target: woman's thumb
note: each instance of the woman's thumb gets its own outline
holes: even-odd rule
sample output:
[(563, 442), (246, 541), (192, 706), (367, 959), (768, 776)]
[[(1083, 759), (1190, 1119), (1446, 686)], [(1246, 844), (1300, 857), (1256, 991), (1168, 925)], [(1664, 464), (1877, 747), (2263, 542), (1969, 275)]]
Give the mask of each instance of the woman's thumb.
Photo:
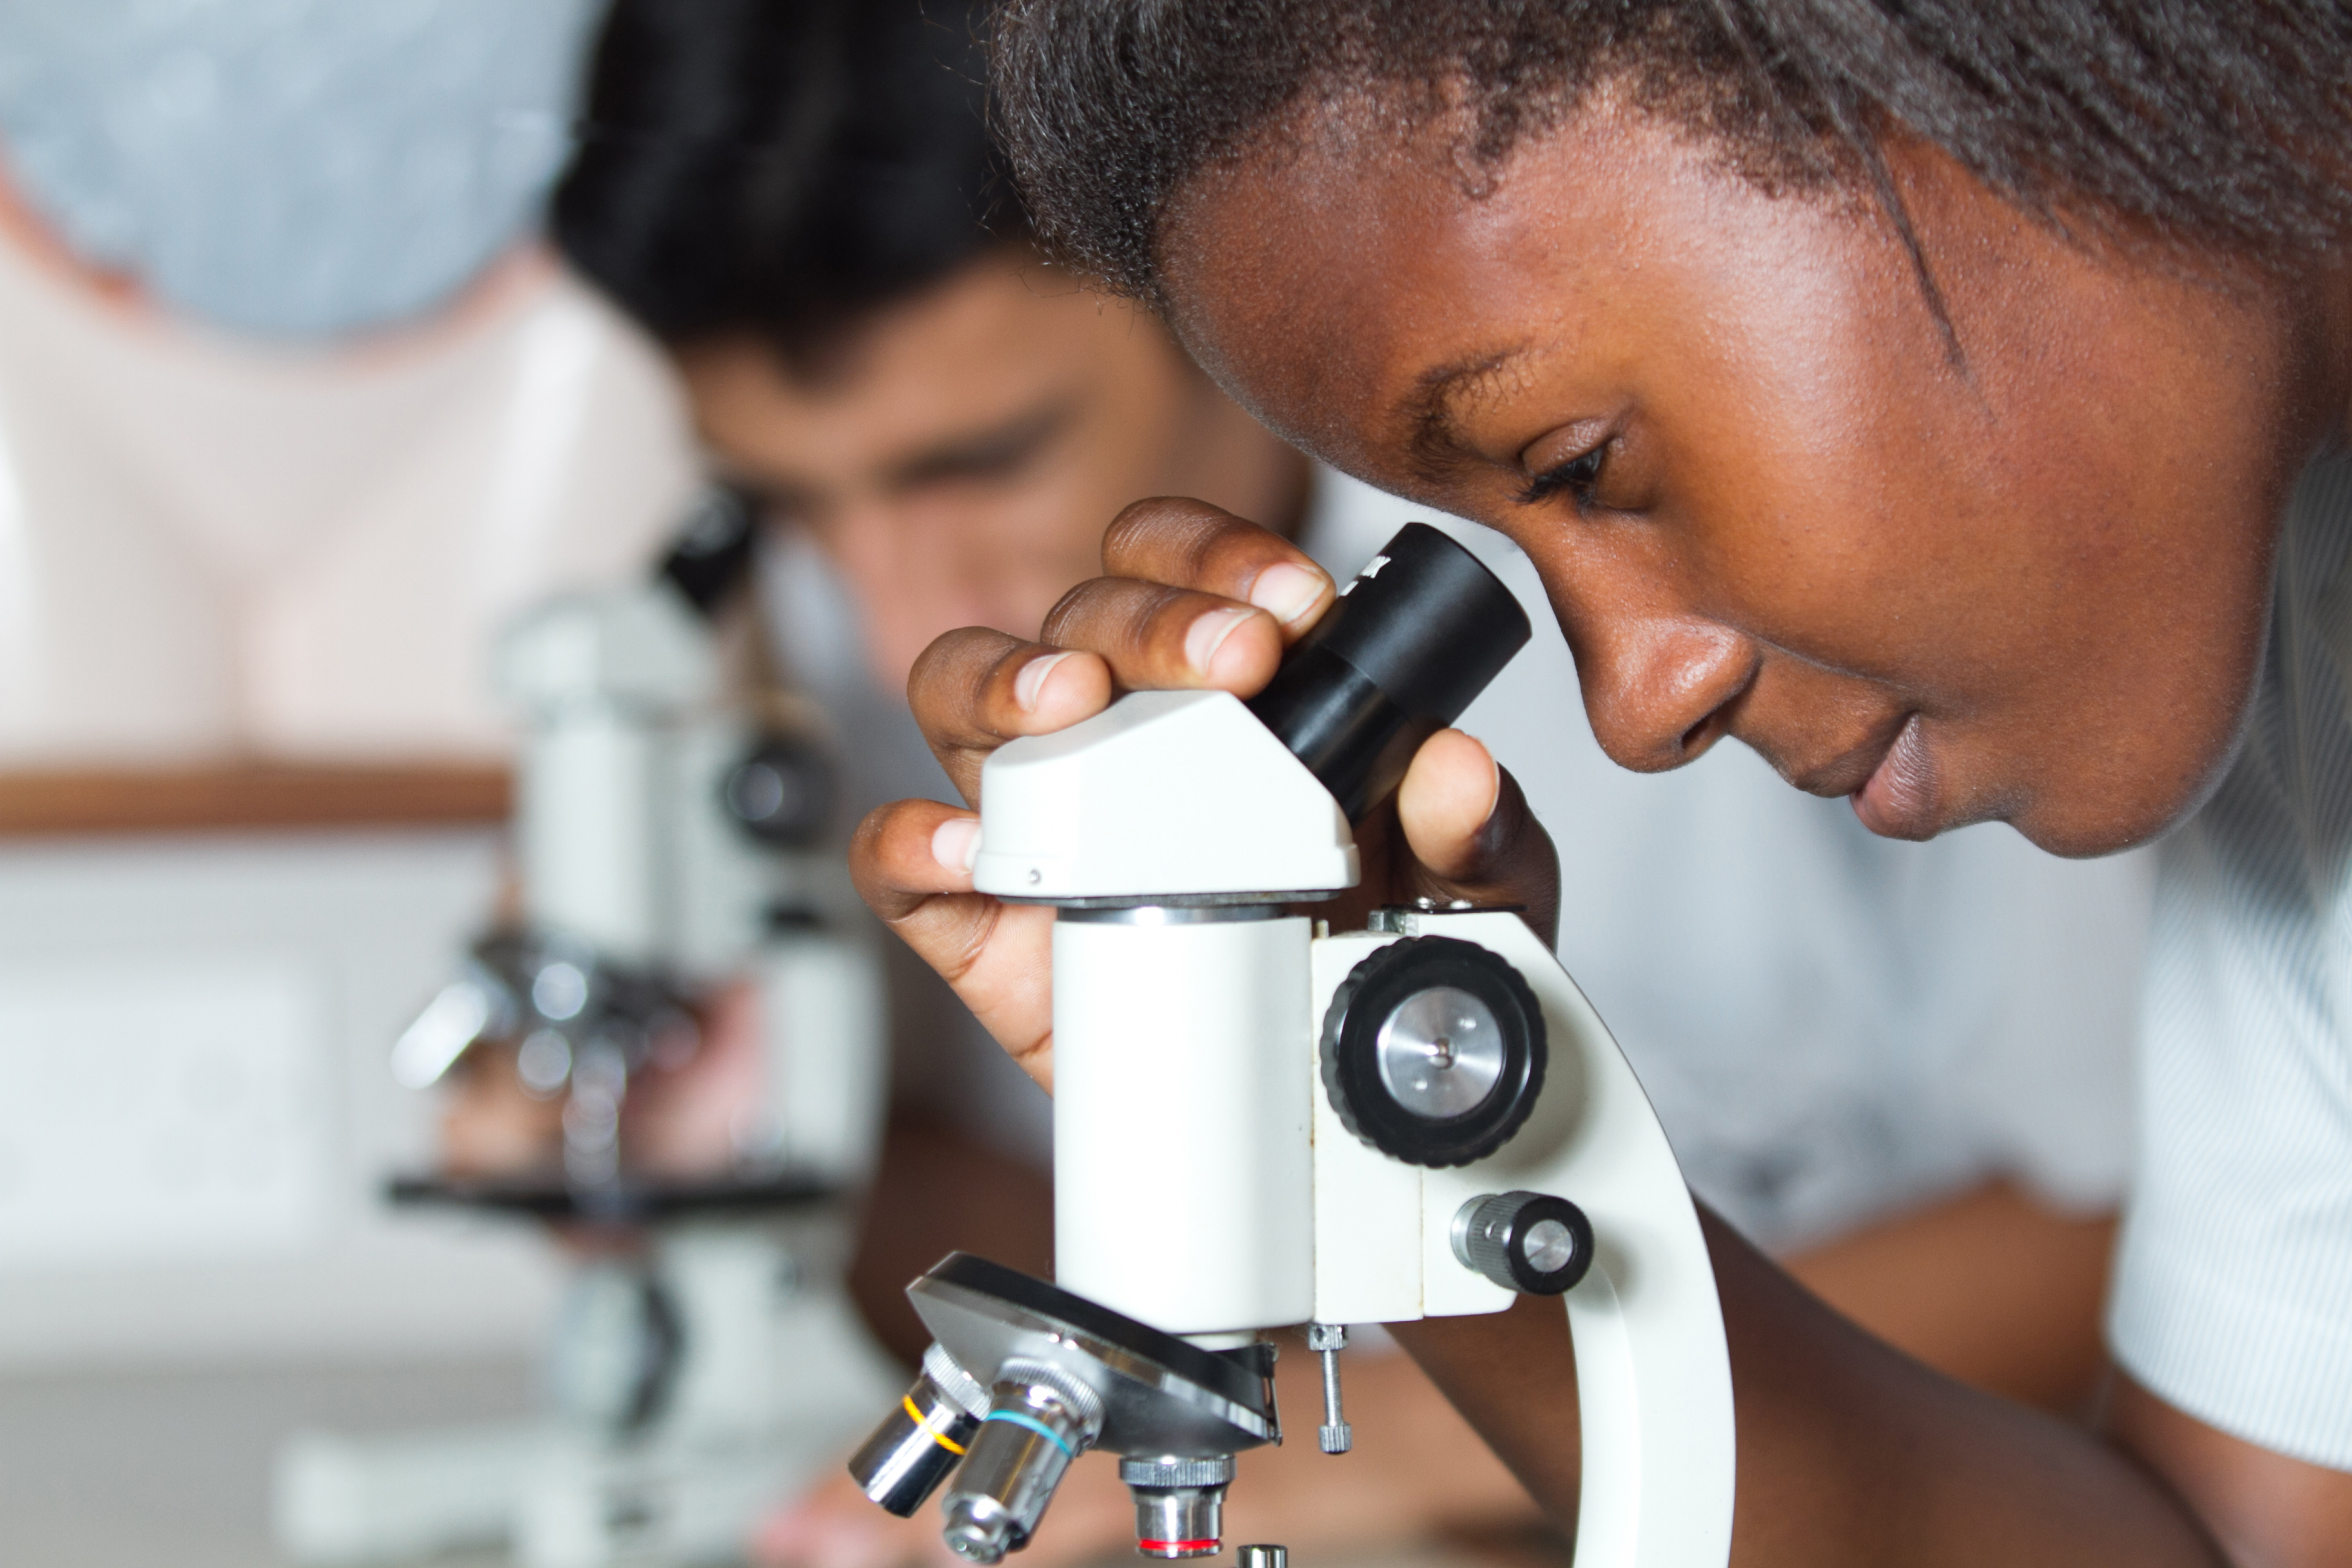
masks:
[(1481, 742), (1458, 730), (1444, 730), (1431, 737), (1417, 752), (1397, 795), (1397, 811), (1413, 864), (1407, 874), (1415, 892), (1438, 900), (1523, 906), (1528, 924), (1549, 944), (1556, 939), (1559, 877), (1556, 851), (1518, 786)]

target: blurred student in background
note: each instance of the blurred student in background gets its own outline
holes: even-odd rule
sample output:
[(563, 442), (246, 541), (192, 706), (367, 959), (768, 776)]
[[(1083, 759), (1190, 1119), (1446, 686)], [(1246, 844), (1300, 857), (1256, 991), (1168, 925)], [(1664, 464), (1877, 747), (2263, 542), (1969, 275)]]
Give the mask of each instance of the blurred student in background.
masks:
[[(831, 706), (864, 802), (946, 790), (898, 699), (918, 652), (956, 626), (1035, 626), (1067, 587), (1095, 574), (1103, 524), (1130, 500), (1179, 492), (1286, 530), (1343, 577), (1412, 513), (1297, 454), (1223, 396), (1151, 320), (1040, 261), (986, 139), (971, 12), (912, 0), (619, 0), (596, 49), (582, 144), (554, 204), (562, 251), (669, 352), (715, 468), (761, 496), (780, 538), (767, 587), (773, 633), (793, 677)], [(2064, 1411), (2083, 1403), (2101, 1370), (2097, 1311), (2126, 1163), (2126, 1059), (2148, 892), (2143, 860), (2060, 863), (1995, 827), (1912, 847), (1870, 837), (1843, 804), (1789, 792), (1753, 754), (1727, 748), (1664, 780), (1617, 774), (1577, 720), (1533, 728), (1514, 689), (1568, 679), (1566, 649), (1528, 562), (1500, 539), (1452, 524), (1522, 595), (1539, 639), (1465, 721), (1518, 780), (1559, 848), (1566, 892), (1559, 950), (1634, 1060), (1697, 1191), (1865, 1327), (1958, 1377)], [(1050, 1272), (1044, 1101), (911, 964), (900, 991), (899, 1110), (859, 1272), (868, 1309), (902, 1354), (920, 1344), (897, 1289), (951, 1245)], [(1360, 1451), (1336, 1464), (1295, 1447), (1255, 1457), (1233, 1503), (1235, 1528), (1312, 1547), (1364, 1543), (1517, 1506), (1507, 1479), (1405, 1359), (1361, 1364), (1349, 1386)], [(780, 1517), (762, 1546), (775, 1559), (860, 1568), (937, 1552), (928, 1519), (902, 1527), (836, 1488)], [(1121, 1545), (1127, 1506), (1107, 1467), (1066, 1489), (1042, 1551), (1063, 1562)]]

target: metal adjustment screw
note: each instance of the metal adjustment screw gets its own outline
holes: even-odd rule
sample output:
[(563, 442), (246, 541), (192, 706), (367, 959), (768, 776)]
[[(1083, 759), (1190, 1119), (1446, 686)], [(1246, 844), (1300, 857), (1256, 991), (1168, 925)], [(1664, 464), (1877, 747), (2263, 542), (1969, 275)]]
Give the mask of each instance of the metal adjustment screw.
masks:
[(1471, 1199), (1457, 1211), (1452, 1228), (1453, 1251), (1463, 1265), (1507, 1289), (1545, 1296), (1562, 1294), (1582, 1279), (1592, 1263), (1596, 1245), (1591, 1222), (1576, 1205), (1556, 1195), (1517, 1191)]
[(1343, 1324), (1314, 1323), (1307, 1324), (1307, 1345), (1320, 1359), (1323, 1381), (1324, 1421), (1318, 1428), (1319, 1449), (1327, 1455), (1347, 1454), (1352, 1447), (1352, 1428), (1344, 1417), (1338, 1357), (1348, 1342), (1348, 1330)]

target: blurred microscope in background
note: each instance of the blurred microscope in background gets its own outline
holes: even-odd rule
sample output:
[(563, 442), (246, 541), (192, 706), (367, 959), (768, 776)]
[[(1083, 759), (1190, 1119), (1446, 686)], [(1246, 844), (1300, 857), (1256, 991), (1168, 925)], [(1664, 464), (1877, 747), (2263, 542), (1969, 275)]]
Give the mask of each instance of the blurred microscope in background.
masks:
[(575, 1265), (546, 1356), (547, 1415), (531, 1425), (369, 1438), (307, 1436), (280, 1454), (274, 1511), (280, 1544), (306, 1564), (394, 1563), (458, 1548), (506, 1546), (526, 1568), (737, 1560), (757, 1514), (829, 1468), (901, 1374), (872, 1341), (843, 1289), (856, 1204), (879, 1148), (887, 1061), (879, 965), (837, 853), (827, 853), (835, 790), (823, 732), (808, 710), (730, 665), (722, 612), (748, 578), (758, 535), (751, 506), (732, 491), (710, 491), (650, 582), (553, 600), (522, 616), (499, 643), (494, 679), (522, 725), (516, 805), (517, 902), (396, 1043), (391, 1066), (403, 1084), (445, 1097), (442, 1167), (392, 1184), (395, 1201), (507, 1213), (553, 1226)]

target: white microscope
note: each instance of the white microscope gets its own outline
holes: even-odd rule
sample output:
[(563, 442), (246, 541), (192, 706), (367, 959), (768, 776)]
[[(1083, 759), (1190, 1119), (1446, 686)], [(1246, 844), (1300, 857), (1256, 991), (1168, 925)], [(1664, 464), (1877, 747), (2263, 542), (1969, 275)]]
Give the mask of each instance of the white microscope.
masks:
[[(1054, 905), (1056, 1283), (953, 1254), (908, 1288), (934, 1340), (919, 1381), (851, 1464), (868, 1497), (906, 1516), (943, 1483), (946, 1542), (966, 1560), (991, 1564), (1028, 1543), (1071, 1459), (1092, 1447), (1120, 1455), (1143, 1556), (1179, 1560), (1216, 1554), (1235, 1454), (1281, 1438), (1264, 1330), (1304, 1323), (1325, 1373), (1324, 1451), (1348, 1450), (1336, 1372), (1348, 1325), (1500, 1311), (1520, 1292), (1563, 1296), (1578, 1373), (1583, 1470), (1574, 1546), (1579, 1568), (1720, 1568), (1729, 1555), (1735, 1452), (1728, 1359), (1708, 1255), (1687, 1189), (1639, 1084), (1598, 1017), (1540, 939), (1510, 910), (1423, 905), (1380, 910), (1366, 931), (1337, 932), (1289, 906), (1328, 899), (1359, 880), (1350, 824), (1387, 796), (1423, 739), (1454, 721), (1530, 635), (1511, 593), (1443, 532), (1415, 523), (1376, 555), (1255, 700), (1202, 691), (1136, 693), (1068, 731), (1006, 744), (984, 766), (976, 887), (1006, 899)], [(1280, 1563), (1280, 1547), (1247, 1546), (1242, 1568)]]
[[(299, 1562), (325, 1564), (400, 1562), (459, 1548), (505, 1545), (526, 1568), (601, 1568), (615, 1563), (736, 1562), (754, 1521), (836, 1457), (899, 1375), (863, 1327), (844, 1287), (855, 1206), (879, 1148), (887, 1064), (882, 982), (863, 912), (831, 847), (832, 765), (809, 727), (729, 693), (708, 616), (746, 575), (757, 531), (749, 507), (723, 490), (711, 496), (652, 581), (547, 603), (509, 628), (495, 655), (499, 689), (524, 719), (515, 827), (522, 920), (485, 938), (394, 1048), (394, 1073), (412, 1088), (431, 1086), (478, 1048), (475, 1070), (511, 1071), (524, 1092), (562, 1115), (561, 1166), (487, 1181), (436, 1176), (394, 1182), (394, 1200), (537, 1215), (584, 1241), (550, 1349), (551, 1415), (519, 1426), (371, 1439), (312, 1436), (280, 1456), (276, 1510), (280, 1541)], [(761, 1094), (733, 1108), (724, 1156), (708, 1175), (655, 1180), (624, 1158), (621, 1109), (646, 1075), (703, 1049), (697, 1008), (720, 984), (755, 987)]]

